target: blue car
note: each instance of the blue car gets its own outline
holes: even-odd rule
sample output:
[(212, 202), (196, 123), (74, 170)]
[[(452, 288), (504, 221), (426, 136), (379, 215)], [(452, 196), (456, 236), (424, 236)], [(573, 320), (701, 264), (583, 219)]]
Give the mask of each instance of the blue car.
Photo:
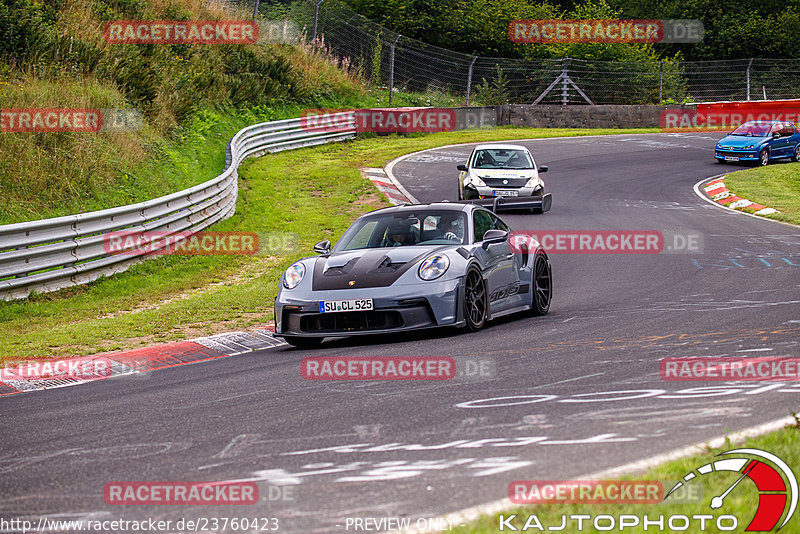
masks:
[(760, 166), (764, 166), (774, 159), (789, 158), (795, 162), (800, 160), (800, 134), (792, 122), (778, 121), (750, 121), (742, 124), (716, 144), (715, 153), (716, 163), (735, 162), (754, 162)]

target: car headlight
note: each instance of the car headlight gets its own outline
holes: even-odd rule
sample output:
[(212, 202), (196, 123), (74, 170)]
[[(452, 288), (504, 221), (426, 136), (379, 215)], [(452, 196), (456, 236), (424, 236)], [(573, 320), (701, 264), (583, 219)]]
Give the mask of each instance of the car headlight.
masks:
[(479, 176), (471, 175), (465, 183), (465, 185), (472, 185), (476, 187), (486, 187), (486, 185)]
[(429, 281), (437, 278), (441, 276), (446, 272), (450, 265), (450, 261), (447, 255), (438, 254), (429, 257), (423, 261), (419, 268), (419, 275), (421, 279)]
[(722, 147), (720, 143), (717, 143), (716, 146), (717, 149), (721, 149)]
[(305, 266), (301, 263), (295, 263), (287, 269), (284, 275), (284, 279), (283, 284), (288, 289), (292, 289), (300, 283), (304, 276), (305, 272)]
[(751, 145), (747, 145), (745, 148), (746, 150), (748, 149), (752, 149), (756, 146), (752, 144)]
[(535, 187), (539, 185), (540, 181), (538, 177), (531, 177), (526, 183), (524, 187), (528, 188), (529, 187)]

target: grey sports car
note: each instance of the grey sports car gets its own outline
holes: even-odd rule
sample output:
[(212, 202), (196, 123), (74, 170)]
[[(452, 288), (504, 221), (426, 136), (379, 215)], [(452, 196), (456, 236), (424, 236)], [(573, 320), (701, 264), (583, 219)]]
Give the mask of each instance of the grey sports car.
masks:
[(289, 267), (282, 277), (275, 304), (276, 334), (295, 346), (315, 346), (325, 338), (404, 331), (444, 326), (462, 327), (470, 331), (480, 330), (488, 320), (511, 313), (527, 310), (536, 315), (545, 315), (549, 310), (552, 293), (552, 278), (549, 260), (539, 243), (531, 239), (515, 239), (507, 225), (491, 211), (477, 204), (443, 203), (399, 206), (373, 211), (358, 218), (332, 249), (329, 241), (320, 242), (313, 248), (320, 256), (302, 259)]

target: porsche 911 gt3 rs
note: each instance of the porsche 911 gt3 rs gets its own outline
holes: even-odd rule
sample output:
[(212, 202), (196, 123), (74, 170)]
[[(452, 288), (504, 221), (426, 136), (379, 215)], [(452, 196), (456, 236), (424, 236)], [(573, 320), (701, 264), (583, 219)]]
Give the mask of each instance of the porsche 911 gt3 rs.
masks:
[(282, 277), (275, 305), (275, 335), (296, 346), (318, 345), (323, 338), (405, 331), (445, 326), (462, 327), (471, 331), (480, 330), (489, 319), (520, 311), (529, 311), (535, 315), (545, 315), (549, 310), (552, 293), (552, 277), (549, 259), (539, 243), (531, 239), (512, 244), (510, 228), (492, 212), (478, 205), (442, 202), (422, 205), (408, 205), (382, 209), (363, 215), (354, 222), (332, 249), (329, 241), (319, 242), (313, 249), (320, 255), (303, 259), (290, 266)]

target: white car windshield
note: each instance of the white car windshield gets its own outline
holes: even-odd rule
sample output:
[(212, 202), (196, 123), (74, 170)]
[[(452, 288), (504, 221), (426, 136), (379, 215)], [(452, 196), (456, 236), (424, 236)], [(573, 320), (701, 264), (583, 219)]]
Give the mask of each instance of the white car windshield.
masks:
[(481, 149), (475, 151), (473, 162), (473, 168), (480, 169), (533, 169), (533, 163), (527, 151), (518, 149)]
[(424, 210), (417, 212), (394, 212), (363, 217), (352, 224), (334, 248), (334, 252), (363, 249), (406, 246), (445, 245), (457, 245), (466, 243), (466, 217), (462, 211), (446, 210)]

